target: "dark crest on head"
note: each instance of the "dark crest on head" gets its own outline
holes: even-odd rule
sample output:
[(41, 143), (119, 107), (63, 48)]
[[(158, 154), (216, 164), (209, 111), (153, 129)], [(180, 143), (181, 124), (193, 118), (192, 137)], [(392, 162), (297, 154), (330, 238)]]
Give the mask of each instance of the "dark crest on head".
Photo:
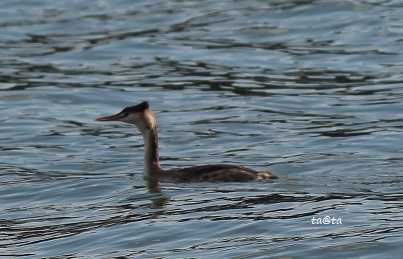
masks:
[(132, 106), (124, 108), (122, 112), (128, 113), (141, 112), (149, 108), (149, 105), (147, 101), (144, 101), (139, 104)]

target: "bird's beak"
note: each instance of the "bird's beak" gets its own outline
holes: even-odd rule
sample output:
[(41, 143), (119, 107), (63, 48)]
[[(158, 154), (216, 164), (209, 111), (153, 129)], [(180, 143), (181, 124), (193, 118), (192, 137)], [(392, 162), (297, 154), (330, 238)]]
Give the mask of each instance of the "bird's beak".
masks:
[(108, 116), (104, 116), (96, 118), (96, 121), (119, 121), (125, 117), (127, 116), (127, 114), (123, 112), (119, 112), (119, 113), (112, 115)]

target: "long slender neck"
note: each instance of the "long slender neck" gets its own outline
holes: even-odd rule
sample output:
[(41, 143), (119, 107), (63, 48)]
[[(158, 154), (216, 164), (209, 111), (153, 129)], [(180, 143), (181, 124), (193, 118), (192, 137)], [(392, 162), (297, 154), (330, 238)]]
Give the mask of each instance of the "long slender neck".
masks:
[(156, 127), (153, 127), (153, 128), (145, 130), (143, 133), (144, 145), (144, 169), (145, 173), (144, 177), (147, 179), (148, 178), (158, 178), (161, 171), (159, 160), (158, 133)]

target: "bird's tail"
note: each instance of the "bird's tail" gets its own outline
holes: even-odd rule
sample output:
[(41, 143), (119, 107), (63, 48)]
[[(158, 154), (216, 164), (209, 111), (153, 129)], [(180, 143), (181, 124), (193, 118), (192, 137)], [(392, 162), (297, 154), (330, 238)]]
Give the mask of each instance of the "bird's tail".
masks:
[(268, 170), (264, 170), (262, 171), (258, 171), (257, 178), (260, 180), (266, 180), (273, 179), (277, 179), (278, 177), (274, 175), (269, 171)]

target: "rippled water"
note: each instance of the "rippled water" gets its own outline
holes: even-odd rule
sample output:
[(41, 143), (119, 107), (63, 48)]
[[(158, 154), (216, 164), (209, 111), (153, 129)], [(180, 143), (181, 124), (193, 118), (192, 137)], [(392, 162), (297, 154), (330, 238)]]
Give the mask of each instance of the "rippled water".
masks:
[[(263, 0), (257, 1), (60, 1), (40, 0), (24, 1), (2, 0), (0, 4), (0, 202), (0, 255), (11, 258), (321, 258), (398, 258), (402, 255), (403, 231), (403, 156), (403, 4), (399, 1), (378, 0), (356, 1)], [(131, 127), (122, 124), (94, 122), (96, 116), (112, 113), (143, 100), (149, 100), (158, 117), (163, 167), (225, 162), (245, 165), (258, 169), (269, 168), (280, 178), (272, 182), (234, 183), (161, 184), (161, 192), (148, 191), (143, 180), (142, 139)], [(342, 224), (312, 224), (312, 219), (339, 218)]]

